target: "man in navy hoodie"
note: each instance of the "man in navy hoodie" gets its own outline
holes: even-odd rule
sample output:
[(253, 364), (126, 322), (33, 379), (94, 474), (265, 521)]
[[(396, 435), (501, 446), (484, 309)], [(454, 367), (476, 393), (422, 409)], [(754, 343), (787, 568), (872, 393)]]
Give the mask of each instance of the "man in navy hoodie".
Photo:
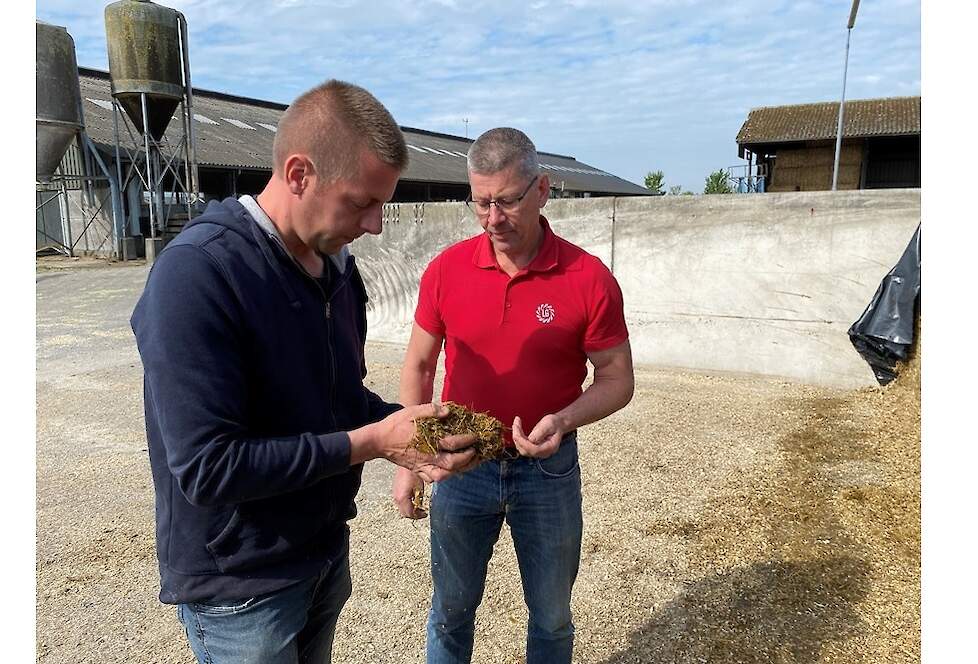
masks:
[(436, 482), (473, 465), (472, 437), (447, 437), (438, 456), (422, 455), (409, 447), (416, 417), (448, 414), (432, 404), (405, 408), (385, 402), (365, 387), (366, 292), (347, 244), (364, 233), (380, 234), (382, 205), (390, 200), (408, 155), (403, 136), (387, 109), (365, 89), (331, 80), (299, 97), (282, 116), (275, 139), (272, 178), (259, 196), (211, 202), (157, 258), (131, 320), (144, 368), (145, 421), (156, 496), (157, 546), (163, 603), (174, 604), (199, 662), (265, 663), (329, 662), (337, 617), (351, 592), (348, 521), (357, 513), (354, 502), (364, 461), (382, 457)]

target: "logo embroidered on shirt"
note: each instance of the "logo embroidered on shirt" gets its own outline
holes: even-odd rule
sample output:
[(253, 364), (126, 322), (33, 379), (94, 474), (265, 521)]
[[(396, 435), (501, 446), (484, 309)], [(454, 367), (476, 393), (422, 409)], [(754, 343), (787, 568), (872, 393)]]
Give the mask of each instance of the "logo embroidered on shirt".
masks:
[(555, 311), (552, 305), (545, 303), (538, 306), (536, 310), (536, 318), (542, 323), (547, 324), (553, 321), (555, 317)]

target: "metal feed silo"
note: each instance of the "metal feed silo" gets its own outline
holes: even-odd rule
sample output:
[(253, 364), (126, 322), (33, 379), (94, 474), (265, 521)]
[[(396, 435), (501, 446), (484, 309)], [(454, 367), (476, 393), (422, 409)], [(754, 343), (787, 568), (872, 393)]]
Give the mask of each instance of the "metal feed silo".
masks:
[(36, 178), (43, 180), (49, 179), (54, 173), (76, 133), (83, 128), (80, 106), (80, 93), (74, 43), (66, 28), (36, 21)]
[(182, 75), (180, 30), (177, 11), (146, 0), (121, 0), (105, 7), (105, 22), (112, 93), (141, 133), (144, 127), (141, 95), (145, 94), (149, 134), (158, 140), (162, 137), (176, 108), (183, 98), (184, 86)]

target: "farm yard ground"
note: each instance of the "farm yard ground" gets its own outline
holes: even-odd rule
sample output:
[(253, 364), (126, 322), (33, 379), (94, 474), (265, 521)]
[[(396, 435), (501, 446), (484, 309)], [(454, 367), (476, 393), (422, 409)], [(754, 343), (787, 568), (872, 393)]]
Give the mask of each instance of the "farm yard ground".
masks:
[[(716, 375), (638, 366), (635, 398), (626, 409), (580, 433), (585, 522), (581, 569), (575, 589), (576, 661), (623, 664), (627, 662), (915, 662), (920, 656), (919, 372), (914, 365), (889, 389), (833, 390), (749, 375)], [(39, 263), (37, 274), (36, 638), (39, 662), (192, 662), (173, 608), (160, 604), (153, 536), (153, 498), (142, 419), (141, 368), (127, 320), (147, 275), (145, 265), (78, 267), (68, 260)], [(392, 468), (380, 461), (367, 464), (352, 531), (354, 595), (339, 621), (334, 662), (423, 662), (425, 612), (429, 597), (427, 526), (400, 519), (388, 497)], [(526, 615), (512, 543), (505, 528), (490, 567), (484, 602), (477, 617), (475, 662), (520, 662), (524, 644)], [(370, 343), (367, 383), (385, 398), (394, 400), (403, 347)]]

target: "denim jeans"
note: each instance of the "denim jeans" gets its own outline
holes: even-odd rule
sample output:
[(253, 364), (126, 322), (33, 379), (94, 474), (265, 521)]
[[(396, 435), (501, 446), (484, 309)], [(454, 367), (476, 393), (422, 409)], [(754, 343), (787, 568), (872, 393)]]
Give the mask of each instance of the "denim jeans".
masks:
[(200, 664), (328, 664), (331, 660), (332, 643), (339, 613), (352, 592), (348, 545), (338, 558), (318, 575), (272, 593), (218, 605), (195, 603), (178, 605), (177, 612), (193, 652)]
[(505, 518), (512, 532), (528, 613), (526, 664), (571, 663), (574, 635), (570, 606), (571, 592), (579, 567), (582, 531), (581, 484), (576, 432), (566, 435), (555, 455), (543, 461), (522, 457), (513, 460), (489, 461), (462, 475), (435, 484), (431, 500), (431, 554), (433, 594), (427, 629), (427, 664), (469, 663), (472, 654), (475, 614), (483, 595), (488, 564)]

